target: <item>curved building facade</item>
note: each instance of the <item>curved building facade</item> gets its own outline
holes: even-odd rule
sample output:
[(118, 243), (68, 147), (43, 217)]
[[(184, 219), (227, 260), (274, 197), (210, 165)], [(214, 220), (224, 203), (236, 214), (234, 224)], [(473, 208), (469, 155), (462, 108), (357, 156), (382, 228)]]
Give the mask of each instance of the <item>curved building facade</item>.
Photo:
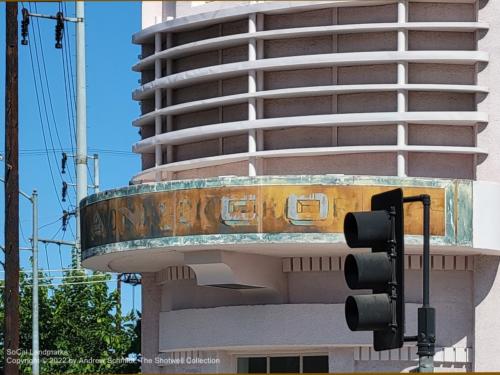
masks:
[[(500, 370), (496, 344), (500, 336), (500, 322), (495, 317), (500, 304), (500, 235), (495, 225), (500, 217), (500, 111), (495, 103), (500, 103), (500, 5), (493, 1), (334, 0), (330, 1), (209, 1), (143, 2), (143, 29), (132, 37), (143, 50), (133, 69), (141, 74), (140, 85), (132, 95), (141, 104), (141, 115), (133, 121), (141, 137), (132, 149), (142, 157), (142, 168), (127, 187), (92, 195), (81, 202), (83, 264), (91, 269), (142, 273), (142, 372), (315, 372), (402, 371), (416, 366), (416, 347), (410, 343), (399, 350), (374, 352), (369, 333), (349, 331), (344, 319), (344, 300), (351, 292), (343, 279), (343, 263), (348, 251), (342, 232), (343, 218), (348, 211), (368, 210), (372, 194), (401, 186), (406, 195), (429, 194), (432, 199), (431, 224), (431, 304), (437, 309), (436, 367), (449, 370)], [(421, 302), (421, 211), (417, 204), (409, 204), (405, 213), (406, 253), (406, 303), (407, 335), (416, 335), (416, 308)]]

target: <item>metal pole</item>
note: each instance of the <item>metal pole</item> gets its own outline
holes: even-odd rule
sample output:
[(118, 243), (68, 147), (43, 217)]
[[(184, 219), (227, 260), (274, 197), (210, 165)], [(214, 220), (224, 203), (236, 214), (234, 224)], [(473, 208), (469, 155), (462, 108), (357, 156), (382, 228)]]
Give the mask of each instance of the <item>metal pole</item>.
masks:
[(417, 343), (419, 359), (419, 372), (434, 372), (433, 358), (435, 353), (435, 309), (430, 306), (430, 217), (430, 209), (431, 201), (429, 195), (422, 195), (423, 211), (423, 306), (418, 309), (418, 339)]
[(39, 305), (38, 286), (39, 282), (38, 267), (38, 194), (35, 189), (32, 194), (31, 202), (32, 204), (33, 216), (32, 223), (33, 221), (32, 246), (33, 251), (32, 258), (32, 283), (33, 287), (32, 292), (32, 375), (39, 375)]
[(5, 203), (5, 274), (4, 307), (5, 311), (4, 324), (4, 374), (19, 375), (19, 328), (20, 323), (19, 308), (19, 182), (18, 159), (18, 19), (18, 2), (7, 2), (5, 15), (6, 31), (5, 103), (5, 191), (4, 195)]
[(99, 193), (100, 189), (100, 181), (99, 162), (99, 158), (98, 154), (94, 154), (93, 160), (94, 162), (94, 189), (95, 193)]
[(77, 94), (77, 135), (76, 172), (77, 187), (76, 230), (76, 268), (81, 268), (81, 258), (80, 256), (81, 248), (80, 217), (79, 206), (80, 201), (87, 196), (87, 190), (88, 186), (87, 179), (87, 145), (86, 122), (86, 86), (85, 63), (85, 39), (84, 16), (84, 1), (76, 1), (76, 17), (82, 21), (76, 23), (77, 62)]
[(430, 213), (431, 199), (429, 195), (424, 194), (418, 196), (404, 197), (403, 201), (406, 203), (415, 202), (422, 202), (423, 206), (423, 302), (422, 307), (418, 309), (418, 336), (406, 336), (404, 341), (417, 341), (419, 361), (418, 372), (434, 372), (434, 366), (433, 359), (435, 352), (436, 333), (435, 324), (435, 309), (430, 306)]
[(430, 281), (430, 200), (429, 196), (424, 196), (423, 199), (423, 307), (429, 307)]

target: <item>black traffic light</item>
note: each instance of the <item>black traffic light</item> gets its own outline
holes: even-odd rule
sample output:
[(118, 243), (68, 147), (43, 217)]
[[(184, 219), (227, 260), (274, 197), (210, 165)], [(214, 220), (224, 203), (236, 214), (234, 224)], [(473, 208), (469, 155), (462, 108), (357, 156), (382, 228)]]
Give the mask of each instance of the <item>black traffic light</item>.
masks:
[(351, 289), (371, 289), (373, 294), (348, 296), (345, 305), (345, 313), (347, 324), (352, 331), (373, 331), (374, 340), (374, 349), (378, 351), (402, 347), (404, 340), (404, 232), (403, 209), (403, 196), (401, 188), (372, 196), (371, 203), (371, 211), (365, 212), (351, 212), (346, 215), (344, 222), (344, 232), (347, 244), (350, 248), (372, 248), (372, 253), (350, 254), (346, 257), (344, 268), (346, 282)]

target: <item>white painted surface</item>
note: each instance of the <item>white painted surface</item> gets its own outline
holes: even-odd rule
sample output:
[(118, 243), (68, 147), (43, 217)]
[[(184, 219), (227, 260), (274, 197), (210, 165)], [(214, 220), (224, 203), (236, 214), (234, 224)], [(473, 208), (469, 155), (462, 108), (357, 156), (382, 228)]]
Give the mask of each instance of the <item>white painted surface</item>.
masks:
[(315, 27), (294, 28), (279, 30), (270, 30), (217, 37), (184, 44), (168, 49), (162, 51), (146, 57), (133, 66), (133, 70), (138, 72), (149, 67), (158, 59), (164, 59), (177, 57), (206, 51), (211, 49), (231, 47), (244, 43), (253, 38), (265, 40), (308, 37), (336, 33), (340, 34), (345, 33), (357, 33), (402, 30), (408, 30), (462, 32), (469, 32), (479, 30), (486, 30), (490, 27), (487, 23), (475, 22), (413, 22), (409, 23), (384, 23), (349, 25), (338, 25)]
[(475, 181), (473, 184), (473, 247), (478, 249), (493, 250), (496, 254), (500, 249), (500, 232), (499, 228), (500, 218), (500, 184), (483, 181)]
[(143, 126), (149, 124), (154, 117), (161, 115), (175, 115), (193, 111), (197, 111), (219, 106), (237, 104), (246, 102), (249, 98), (262, 99), (271, 99), (290, 98), (308, 96), (308, 97), (357, 93), (398, 91), (402, 90), (411, 91), (436, 92), (455, 92), (485, 94), (489, 91), (487, 87), (472, 85), (427, 84), (369, 84), (365, 85), (339, 85), (307, 87), (300, 87), (262, 91), (224, 96), (195, 101), (164, 107), (160, 110), (156, 110), (143, 115), (133, 122), (133, 126)]
[(157, 88), (171, 88), (217, 79), (233, 77), (251, 70), (262, 70), (266, 71), (281, 70), (289, 70), (305, 68), (319, 68), (334, 65), (343, 65), (341, 66), (379, 64), (401, 62), (452, 64), (474, 64), (478, 62), (488, 62), (489, 58), (488, 53), (480, 51), (386, 51), (382, 52), (362, 52), (327, 54), (295, 56), (290, 57), (270, 58), (260, 60), (231, 63), (190, 70), (161, 78), (145, 84), (134, 91), (133, 98), (139, 100), (146, 98)]
[[(342, 318), (344, 311), (344, 304), (309, 304), (305, 305), (284, 304), (280, 305), (263, 305), (220, 307), (207, 309), (193, 309), (164, 312), (160, 313), (160, 351), (183, 350), (188, 347), (199, 350), (214, 349), (244, 349), (248, 350), (278, 347), (282, 349), (298, 347), (302, 348), (327, 346), (369, 344), (372, 340), (370, 332), (351, 332)], [(408, 331), (415, 331), (416, 311), (417, 305), (407, 303)]]
[[(259, 29), (255, 32), (213, 37), (183, 44), (146, 57), (134, 67), (147, 77), (155, 59), (179, 65), (181, 72), (146, 83), (135, 95), (144, 100), (143, 116), (135, 122), (145, 133), (156, 116), (179, 117), (169, 130), (182, 129), (140, 142), (137, 149), (147, 161), (154, 147), (165, 144), (183, 157), (137, 175), (147, 180), (155, 172), (164, 179), (198, 178), (226, 174), (246, 174), (250, 156), (261, 160), (268, 174), (334, 173), (351, 173), (364, 165), (366, 174), (396, 175), (395, 153), (402, 157), (399, 171), (408, 175), (479, 179), (473, 187), (473, 248), (432, 246), (433, 262), (431, 300), (438, 314), (437, 370), (500, 370), (497, 352), (500, 333), (497, 316), (500, 296), (498, 258), (489, 256), (475, 256), (476, 270), (471, 272), (473, 253), (498, 254), (500, 239), (496, 226), (500, 206), (499, 187), (486, 181), (500, 181), (498, 99), (500, 53), (498, 47), (500, 4), (493, 0), (482, 3), (477, 20), (470, 0), (410, 2), (408, 19), (387, 19), (397, 8), (375, 8), (367, 12), (355, 5), (391, 4), (395, 1), (356, 0), (327, 2), (216, 2), (194, 7), (187, 1), (163, 9), (162, 24), (150, 17), (150, 27), (133, 36), (136, 42), (151, 44), (157, 32), (177, 33), (244, 18), (258, 11), (272, 30)], [(145, 295), (152, 299), (151, 308), (157, 312), (156, 301), (161, 300), (161, 329), (157, 319), (143, 327), (144, 337), (163, 340), (159, 347), (145, 343), (144, 355), (154, 355), (161, 349), (223, 348), (214, 353), (225, 362), (219, 367), (190, 368), (185, 370), (208, 372), (235, 372), (233, 351), (244, 353), (278, 353), (307, 350), (329, 352), (331, 371), (400, 371), (414, 366), (415, 348), (396, 352), (376, 353), (369, 349), (370, 337), (345, 332), (342, 304), (347, 291), (338, 263), (333, 270), (320, 270), (323, 263), (315, 261), (299, 272), (293, 262), (312, 255), (327, 257), (345, 255), (345, 246), (329, 244), (280, 244), (252, 246), (237, 244), (224, 247), (229, 251), (293, 257), (280, 275), (284, 305), (261, 305), (278, 301), (275, 295), (267, 301), (238, 292), (197, 286), (194, 279), (167, 279), (160, 290)], [(145, 271), (183, 262), (180, 256), (165, 256), (166, 249), (152, 249), (120, 254), (107, 254), (99, 261), (88, 259), (86, 264), (109, 269), (141, 268)], [(256, 151), (203, 157), (202, 153), (189, 155), (186, 148), (210, 150), (203, 142), (213, 136), (236, 151), (240, 141), (233, 131), (245, 133), (254, 128), (263, 133)], [(261, 43), (261, 60), (224, 64), (200, 57), (207, 67), (189, 69), (189, 55), (218, 50), (234, 59), (244, 59), (240, 51), (234, 48), (254, 38)], [(418, 304), (421, 298), (420, 249), (409, 247), (413, 253), (408, 259), (407, 301)], [(150, 103), (153, 91), (165, 86), (181, 98), (178, 103), (155, 111)], [(233, 128), (246, 121), (232, 116), (244, 114), (237, 105), (254, 98), (262, 100), (259, 115), (240, 129)], [(238, 77), (255, 70), (262, 83), (254, 93), (242, 90)], [(343, 19), (334, 9), (326, 27), (321, 9), (333, 5), (347, 6)], [(300, 18), (283, 13), (305, 11), (312, 23), (302, 28)], [(215, 96), (197, 97), (198, 93), (211, 91), (210, 80), (220, 87)], [(398, 46), (394, 34), (410, 43), (399, 51), (384, 51)], [(428, 119), (394, 117), (393, 113), (407, 111)], [(354, 46), (362, 50), (378, 45), (382, 51), (342, 52)], [(259, 263), (239, 262), (246, 271), (260, 270)], [(277, 124), (275, 128), (255, 127), (259, 120)], [(348, 113), (373, 106), (369, 114)], [(409, 85), (396, 85), (406, 73)], [(310, 56), (300, 52), (314, 44)], [(219, 106), (223, 107), (214, 117), (209, 111)], [(330, 140), (328, 144), (316, 144), (317, 138)], [(335, 349), (326, 340), (336, 336)], [(297, 142), (314, 133), (306, 144)], [(175, 249), (188, 252), (204, 247)], [(406, 334), (414, 334), (416, 329), (409, 327)], [(396, 128), (400, 124), (398, 148)], [(480, 30), (472, 37), (468, 30)], [(349, 153), (354, 149), (367, 154)]]
[(499, 371), (500, 367), (499, 344), (500, 326), (499, 312), (500, 300), (500, 257), (482, 256), (477, 257), (474, 275), (474, 287), (473, 292), (475, 309), (474, 314), (474, 364), (473, 371)]
[(142, 28), (145, 29), (151, 26), (161, 23), (163, 20), (162, 13), (163, 1), (143, 1), (142, 4)]
[(425, 124), (459, 126), (471, 126), (479, 122), (488, 123), (488, 114), (481, 112), (463, 112), (407, 112), (403, 113), (395, 112), (361, 113), (283, 117), (222, 123), (191, 128), (165, 133), (139, 141), (133, 147), (134, 152), (150, 152), (155, 144), (179, 144), (230, 135), (240, 134), (252, 129), (288, 128), (302, 126), (329, 126), (336, 125), (341, 126), (382, 125), (393, 124), (401, 122), (410, 122), (414, 124)]
[[(153, 36), (157, 32), (177, 31), (184, 30), (191, 27), (202, 27), (217, 22), (223, 22), (241, 18), (244, 15), (255, 12), (263, 12), (271, 14), (275, 13), (286, 12), (292, 9), (297, 12), (324, 8), (331, 6), (327, 3), (334, 3), (338, 7), (363, 6), (374, 6), (394, 3), (396, 0), (345, 0), (323, 1), (290, 1), (266, 1), (254, 3), (250, 1), (215, 1), (211, 6), (193, 7), (188, 11), (189, 7), (183, 6), (177, 6), (175, 11), (166, 12), (167, 17), (170, 13), (172, 20), (148, 27), (144, 25), (142, 30), (133, 36), (133, 43), (144, 43)], [(146, 12), (148, 16), (155, 13), (153, 8), (143, 7), (143, 12)], [(460, 3), (471, 4), (475, 0), (456, 0), (455, 3)], [(179, 1), (178, 4), (189, 3), (189, 1)], [(449, 2), (436, 0), (431, 2)], [(172, 1), (166, 1), (166, 3), (175, 3)], [(421, 2), (426, 2), (429, 0), (424, 0)]]
[(330, 155), (366, 154), (383, 153), (409, 152), (416, 153), (451, 154), (462, 154), (483, 155), (487, 153), (486, 151), (475, 147), (425, 146), (399, 146), (372, 146), (334, 147), (291, 149), (264, 151), (224, 155), (197, 159), (193, 159), (186, 161), (172, 163), (142, 171), (133, 178), (133, 181), (142, 183), (153, 182), (152, 176), (159, 172), (171, 172), (215, 166), (249, 160), (252, 158), (273, 159), (299, 157), (310, 157)]

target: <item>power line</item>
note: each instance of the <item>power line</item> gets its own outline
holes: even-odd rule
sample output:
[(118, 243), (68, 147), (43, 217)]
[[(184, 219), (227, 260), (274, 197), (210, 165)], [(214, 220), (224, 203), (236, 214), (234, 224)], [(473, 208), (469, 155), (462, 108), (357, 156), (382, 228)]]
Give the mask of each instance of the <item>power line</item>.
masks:
[[(33, 53), (30, 42), (29, 46), (29, 50), (33, 76), (39, 116), (43, 139), (53, 187), (59, 204), (62, 210), (64, 210), (59, 194), (59, 190), (56, 185), (54, 177), (54, 173), (49, 155), (49, 150), (42, 113), (42, 107), (41, 103), (43, 103), (45, 117), (47, 128), (50, 138), (50, 142), (53, 150), (55, 149), (53, 140), (45, 95), (45, 91), (43, 86), (42, 71), (40, 67), (40, 60), (38, 52), (37, 37), (40, 44), (44, 72), (45, 74), (45, 81), (47, 85), (47, 92), (51, 109), (52, 116), (59, 141), (59, 146), (62, 147), (57, 129), (57, 124), (55, 118), (50, 91), (43, 52), (43, 48), (41, 46), (41, 35), (38, 20), (35, 20), (37, 24), (36, 30), (33, 22), (32, 25), (32, 29), (35, 36), (34, 40), (35, 52), (35, 56), (37, 64), (37, 69), (40, 83), (37, 82), (35, 70), (35, 65), (33, 57)], [(57, 167), (58, 161), (55, 152), (53, 152)], [(61, 172), (58, 173), (63, 181)], [(73, 233), (71, 225), (69, 230)], [(40, 92), (41, 94), (41, 101), (40, 98)]]
[[(73, 141), (74, 139), (76, 143), (76, 126), (75, 111), (76, 101), (74, 93), (72, 72), (71, 61), (70, 44), (68, 40), (68, 34), (65, 27), (63, 30), (63, 38), (64, 48), (61, 49), (61, 56), (62, 62), (66, 104), (67, 117), (70, 136), (71, 149), (73, 154), (75, 153), (75, 147)], [(59, 1), (59, 10), (64, 12), (66, 15), (66, 5)]]
[[(70, 278), (72, 279), (87, 278), (91, 279), (95, 278), (97, 279), (110, 277), (110, 275), (108, 274), (99, 274), (95, 275), (84, 275), (70, 276), (66, 275), (62, 276), (55, 276), (51, 277), (51, 276), (40, 277), (37, 279), (41, 280), (46, 279), (52, 279), (50, 280), (57, 279), (62, 279), (62, 280)], [(27, 278), (24, 280), (28, 281), (32, 280), (32, 278)]]
[(59, 221), (61, 221), (61, 218), (58, 218), (58, 219), (54, 221), (43, 225), (38, 228), (38, 229), (42, 229), (46, 227), (54, 224), (58, 222)]
[[(52, 98), (47, 72), (45, 59), (44, 50), (42, 46), (42, 40), (39, 22), (37, 18), (35, 20), (36, 22), (37, 32), (36, 36), (38, 37), (40, 52), (41, 60), (42, 64), (41, 65), (43, 69), (40, 69), (40, 66), (38, 56), (38, 49), (36, 45), (36, 37), (35, 40), (35, 46), (36, 56), (40, 77), (41, 84), (42, 88), (42, 96), (44, 104), (47, 122), (47, 127), (49, 134), (50, 141), (53, 149), (55, 149), (53, 139), (51, 122), (49, 121), (48, 112), (43, 87), (42, 70), (45, 82), (45, 86), (47, 94), (47, 100), (49, 107), (53, 125), (55, 130), (55, 134), (60, 148), (63, 149), (58, 129), (56, 117), (54, 112), (54, 108)], [(57, 167), (60, 155), (58, 155), (54, 152), (54, 158)], [(64, 181), (61, 171), (57, 168), (62, 181)], [(37, 13), (37, 6), (34, 2), (34, 8)], [(69, 196), (68, 199), (71, 205), (71, 199)], [(73, 185), (73, 189), (76, 193), (76, 190)]]
[[(98, 280), (92, 281), (78, 282), (58, 283), (54, 283), (40, 284), (37, 286), (42, 287), (53, 287), (71, 285), (88, 284), (105, 283), (114, 282), (118, 279), (110, 279), (108, 280)], [(31, 284), (27, 284), (27, 286), (32, 286)], [(3, 284), (0, 288), (4, 288)]]
[[(20, 154), (25, 155), (31, 155), (36, 156), (43, 155), (47, 153), (60, 152), (71, 152), (71, 149), (67, 148), (58, 148), (52, 149), (20, 149)], [(99, 153), (104, 154), (111, 154), (129, 156), (136, 156), (135, 152), (123, 150), (104, 149), (96, 148), (89, 148), (89, 152)]]
[[(40, 269), (40, 272), (49, 272), (47, 271), (56, 272), (63, 272), (78, 271), (82, 271), (82, 269), (74, 268), (63, 268), (61, 269)], [(32, 270), (28, 270), (20, 270), (20, 273), (25, 273), (27, 274), (32, 273)], [(0, 273), (4, 273), (4, 271), (0, 271)]]
[(44, 125), (41, 106), (40, 101), (40, 97), (38, 89), (38, 85), (35, 72), (35, 64), (33, 59), (33, 55), (31, 46), (31, 42), (29, 45), (29, 51), (31, 64), (34, 83), (35, 94), (37, 103), (38, 112), (42, 133), (42, 137), (44, 142), (49, 169), (53, 187), (58, 201), (61, 209), (65, 209), (64, 208), (61, 201), (59, 197), (59, 193), (57, 189), (52, 169), (52, 165), (50, 160), (46, 136), (45, 133)]

